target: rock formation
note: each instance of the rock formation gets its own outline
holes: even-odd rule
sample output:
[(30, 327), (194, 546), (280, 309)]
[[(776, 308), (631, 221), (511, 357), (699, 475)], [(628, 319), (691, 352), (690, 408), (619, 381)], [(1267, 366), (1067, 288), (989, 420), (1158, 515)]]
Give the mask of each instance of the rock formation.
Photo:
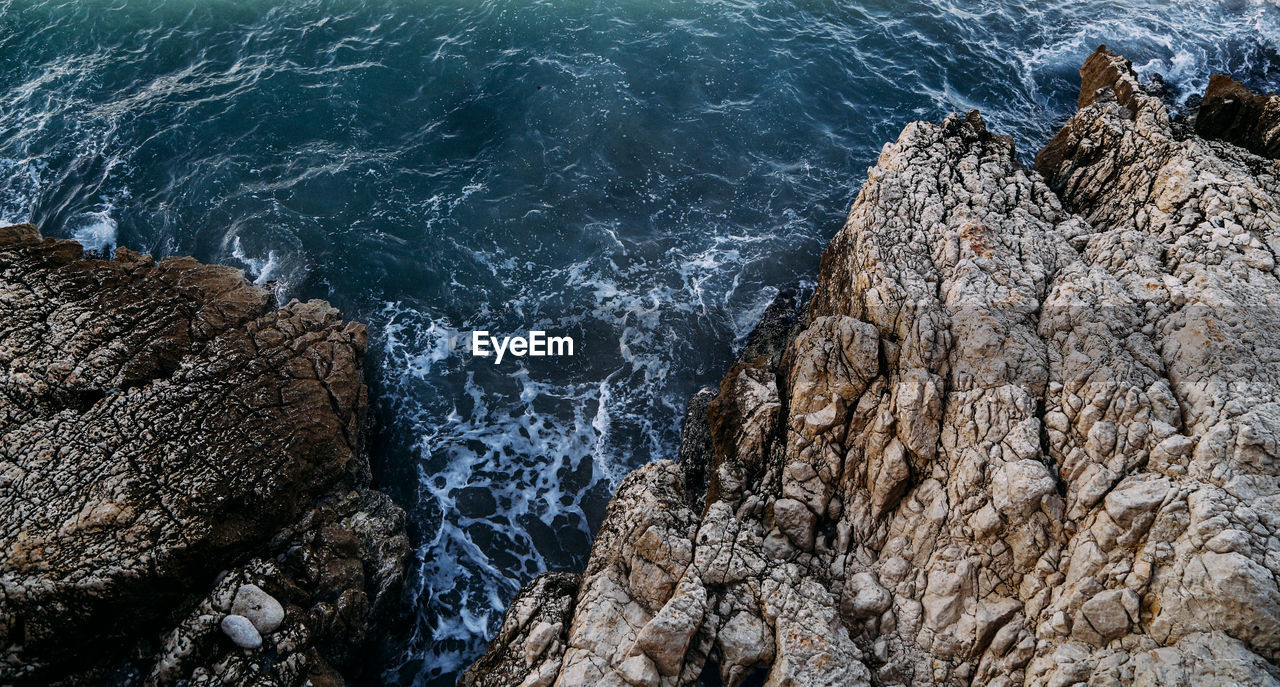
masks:
[(679, 462), (659, 461), (629, 475), (614, 497), (581, 579), (558, 574), (536, 580), (515, 600), (488, 652), (462, 679), (461, 685), (579, 686), (774, 685), (1280, 685), (1280, 337), (1280, 164), (1264, 156), (1273, 140), (1252, 112), (1274, 112), (1275, 98), (1229, 111), (1211, 87), (1198, 127), (1220, 141), (1194, 135), (1140, 84), (1129, 63), (1102, 48), (1084, 64), (1080, 109), (1027, 170), (1017, 159), (1010, 139), (991, 134), (977, 113), (909, 126), (883, 150), (844, 225), (823, 254), (817, 291), (803, 310), (779, 302), (720, 386), (691, 402)]
[(1266, 96), (1252, 94), (1241, 84), (1222, 74), (1216, 74), (1211, 78), (1207, 91), (1199, 108), (1196, 123), (1196, 133), (1203, 137), (1231, 142), (1264, 157), (1275, 159), (1280, 158), (1280, 98), (1274, 95)]
[(33, 226), (0, 228), (0, 685), (99, 684), (340, 685), (368, 662), (360, 651), (373, 624), (387, 617), (399, 597), (408, 551), (403, 512), (369, 485), (369, 464), (360, 452), (367, 401), (360, 365), (368, 337), (363, 326), (343, 323), (335, 310), (319, 300), (274, 309), (269, 291), (246, 283), (237, 269), (202, 265), (189, 258), (154, 259), (120, 248), (112, 261), (86, 258), (77, 242), (43, 239)]

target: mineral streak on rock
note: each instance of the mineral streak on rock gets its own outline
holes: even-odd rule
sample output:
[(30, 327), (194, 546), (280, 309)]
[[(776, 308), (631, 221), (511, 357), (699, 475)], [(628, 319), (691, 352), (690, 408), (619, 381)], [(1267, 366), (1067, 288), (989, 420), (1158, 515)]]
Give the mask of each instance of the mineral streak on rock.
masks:
[[(880, 155), (842, 228), (823, 254), (817, 291), (793, 327), (771, 319), (714, 392), (701, 392), (690, 405), (679, 463), (659, 460), (626, 478), (613, 500), (579, 586), (567, 578), (541, 578), (518, 597), (487, 653), (469, 672), (463, 684), (541, 686), (816, 685), (1280, 685), (1280, 541), (1280, 283), (1274, 255), (1280, 244), (1280, 165), (1237, 144), (1180, 132), (1125, 60), (1101, 48), (1084, 64), (1079, 111), (1027, 170), (1016, 158), (1011, 140), (990, 133), (977, 113), (908, 126)], [(1248, 121), (1233, 120), (1232, 131), (1254, 131)]]
[(371, 623), (386, 615), (399, 593), (408, 549), (402, 510), (368, 486), (370, 468), (360, 452), (367, 396), (360, 369), (368, 335), (362, 325), (344, 323), (335, 310), (319, 300), (273, 309), (268, 291), (245, 283), (239, 271), (175, 257), (158, 261), (122, 248), (111, 261), (85, 258), (76, 242), (43, 239), (33, 226), (0, 228), (0, 647), (0, 684), (92, 684), (129, 675), (137, 682), (300, 685), (309, 680), (337, 684), (360, 668), (359, 651)]

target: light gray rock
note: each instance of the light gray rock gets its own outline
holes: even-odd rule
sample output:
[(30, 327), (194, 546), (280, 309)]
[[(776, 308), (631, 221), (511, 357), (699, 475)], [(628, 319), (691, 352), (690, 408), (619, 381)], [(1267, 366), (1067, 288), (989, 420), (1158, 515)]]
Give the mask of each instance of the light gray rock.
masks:
[(889, 591), (880, 585), (873, 574), (868, 571), (850, 576), (846, 585), (846, 594), (853, 594), (848, 606), (849, 615), (857, 619), (866, 619), (875, 617), (888, 610), (892, 602), (892, 596)]
[(1137, 687), (1160, 687), (1184, 685), (1255, 685), (1259, 687), (1280, 687), (1280, 669), (1249, 650), (1238, 640), (1219, 632), (1191, 634), (1172, 646), (1149, 650), (1134, 656), (1132, 686)]
[(783, 498), (775, 501), (773, 507), (775, 526), (793, 543), (802, 549), (809, 550), (813, 545), (816, 518), (806, 505), (796, 500)]
[(240, 586), (236, 593), (231, 608), (232, 614), (248, 618), (260, 634), (269, 634), (279, 628), (285, 617), (285, 610), (278, 601), (255, 584), (248, 584)]
[(1056, 484), (1047, 467), (1041, 461), (1028, 459), (1005, 463), (992, 479), (992, 503), (998, 511), (1015, 520), (1025, 518), (1033, 511), (1039, 508), (1043, 497), (1054, 492)]
[(223, 618), (220, 624), (221, 631), (237, 646), (243, 649), (259, 649), (263, 643), (263, 638), (250, 619), (243, 616), (231, 614)]
[(1126, 595), (1133, 596), (1133, 591), (1111, 589), (1099, 593), (1092, 597), (1081, 606), (1079, 617), (1073, 626), (1078, 637), (1087, 641), (1103, 644), (1126, 633), (1132, 623), (1126, 605), (1133, 606), (1136, 611), (1136, 599), (1126, 604)]

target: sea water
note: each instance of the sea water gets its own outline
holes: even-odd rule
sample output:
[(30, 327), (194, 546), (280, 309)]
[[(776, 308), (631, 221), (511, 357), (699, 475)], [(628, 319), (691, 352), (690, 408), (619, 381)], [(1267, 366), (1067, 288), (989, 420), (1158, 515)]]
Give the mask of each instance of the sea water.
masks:
[[(1182, 99), (1203, 88), (1211, 71), (1231, 71), (1256, 88), (1280, 89), (1280, 7), (1260, 0), (941, 0), (307, 0), (273, 3), (257, 0), (0, 1), (0, 220), (37, 222), (47, 235), (74, 238), (103, 255), (119, 246), (237, 266), (285, 299), (324, 297), (372, 330), (368, 375), (375, 399), (370, 445), (380, 484), (408, 508), (417, 547), (410, 590), (414, 614), (405, 649), (380, 671), (399, 684), (449, 684), (482, 650), (517, 588), (543, 570), (581, 569), (610, 494), (630, 469), (674, 454), (683, 403), (699, 386), (717, 382), (744, 336), (778, 289), (812, 282), (824, 243), (836, 232), (881, 146), (909, 122), (976, 108), (1029, 159), (1074, 109), (1080, 63), (1101, 42), (1132, 59), (1142, 75), (1163, 74)], [(467, 343), (476, 329), (498, 333), (542, 331), (576, 341), (573, 357), (472, 358)]]

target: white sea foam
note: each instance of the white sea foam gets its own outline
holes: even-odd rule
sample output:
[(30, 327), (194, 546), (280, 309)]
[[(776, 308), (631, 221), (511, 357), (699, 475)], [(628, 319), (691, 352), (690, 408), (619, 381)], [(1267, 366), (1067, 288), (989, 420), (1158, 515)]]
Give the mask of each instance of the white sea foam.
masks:
[(31, 221), (33, 207), (42, 184), (44, 165), (38, 160), (7, 158), (0, 158), (0, 224), (13, 224)]
[[(460, 323), (424, 311), (422, 304), (386, 303), (374, 321), (374, 333), (384, 357), (379, 373), (381, 401), (394, 410), (395, 421), (415, 437), (419, 464), (418, 500), (427, 514), (429, 538), (421, 544), (417, 594), (424, 604), (451, 612), (424, 614), (415, 646), (430, 646), (432, 659), (422, 676), (461, 669), (474, 654), (477, 640), (491, 630), (517, 586), (539, 571), (580, 566), (602, 501), (639, 463), (671, 453), (686, 396), (697, 386), (685, 376), (672, 380), (673, 360), (727, 359), (730, 343), (743, 340), (777, 289), (748, 283), (742, 271), (779, 244), (780, 238), (714, 233), (692, 253), (662, 256), (676, 272), (616, 269), (637, 248), (613, 238), (603, 256), (592, 255), (529, 281), (516, 274), (510, 278), (521, 294), (504, 304), (509, 311), (533, 322), (554, 318), (557, 331), (578, 327), (576, 359), (598, 371), (569, 375), (534, 374), (522, 359), (498, 375), (490, 364), (468, 365), (466, 340), (478, 321), (492, 327), (492, 312)], [(718, 328), (721, 351), (709, 350), (705, 340), (675, 337), (696, 323)], [(484, 258), (518, 271), (518, 264), (498, 252)], [(493, 507), (474, 511), (477, 489), (492, 499)], [(561, 298), (575, 305), (562, 311)]]
[(279, 276), (281, 266), (275, 250), (269, 249), (265, 257), (253, 257), (248, 255), (243, 248), (240, 238), (236, 236), (232, 242), (232, 257), (244, 264), (246, 270), (256, 285), (261, 285), (276, 280)]
[(71, 237), (77, 241), (88, 251), (92, 251), (104, 256), (110, 256), (117, 244), (118, 236), (118, 226), (116, 220), (112, 218), (107, 211), (80, 213), (67, 222), (67, 226), (70, 231)]

